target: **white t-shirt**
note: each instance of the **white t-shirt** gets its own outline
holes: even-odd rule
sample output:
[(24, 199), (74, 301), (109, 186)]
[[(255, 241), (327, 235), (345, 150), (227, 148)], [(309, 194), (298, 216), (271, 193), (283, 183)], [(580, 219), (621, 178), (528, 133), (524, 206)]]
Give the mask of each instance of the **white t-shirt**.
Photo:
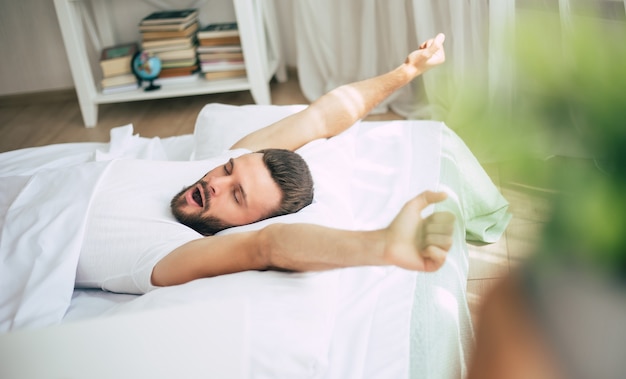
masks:
[(97, 288), (113, 292), (143, 294), (155, 288), (151, 283), (152, 270), (158, 261), (178, 247), (194, 239), (203, 238), (200, 234), (190, 228), (179, 223), (170, 212), (170, 200), (183, 188), (194, 183), (213, 168), (226, 162), (232, 157), (236, 157), (249, 151), (241, 149), (226, 152), (218, 157), (209, 160), (178, 162), (139, 160), (121, 160), (112, 162), (105, 173), (95, 191), (87, 217), (85, 235), (77, 269), (76, 287)]

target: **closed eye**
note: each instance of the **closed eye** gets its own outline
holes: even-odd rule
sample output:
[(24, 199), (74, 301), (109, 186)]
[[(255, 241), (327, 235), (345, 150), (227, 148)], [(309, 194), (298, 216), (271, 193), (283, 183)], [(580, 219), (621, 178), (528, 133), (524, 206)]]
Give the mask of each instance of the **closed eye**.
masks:
[[(234, 160), (231, 158), (224, 166), (224, 171), (226, 175), (230, 175), (233, 173), (234, 169)], [(235, 188), (232, 193), (233, 193), (233, 197), (235, 201), (238, 205), (241, 205), (241, 199), (242, 193), (239, 191), (242, 191), (241, 187), (239, 184), (239, 188)]]
[(233, 196), (236, 203), (240, 205), (240, 203), (239, 199), (237, 195), (237, 191), (233, 191)]
[(238, 184), (238, 188), (235, 190), (235, 194), (239, 197), (235, 196), (236, 202), (240, 205), (246, 207), (248, 206), (247, 201), (246, 193), (241, 185), (242, 184)]
[(234, 167), (232, 158), (223, 166), (224, 171), (226, 175), (231, 175), (232, 171), (233, 166)]

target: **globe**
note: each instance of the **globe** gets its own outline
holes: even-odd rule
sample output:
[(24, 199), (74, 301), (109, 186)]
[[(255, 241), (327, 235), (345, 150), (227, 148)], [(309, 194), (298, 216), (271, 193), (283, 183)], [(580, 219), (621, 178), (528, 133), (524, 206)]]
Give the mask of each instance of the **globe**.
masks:
[(134, 56), (131, 63), (131, 67), (133, 72), (140, 82), (145, 80), (150, 82), (149, 86), (144, 90), (149, 91), (157, 89), (161, 87), (153, 84), (153, 80), (157, 78), (161, 71), (161, 60), (157, 56), (145, 51), (139, 51)]

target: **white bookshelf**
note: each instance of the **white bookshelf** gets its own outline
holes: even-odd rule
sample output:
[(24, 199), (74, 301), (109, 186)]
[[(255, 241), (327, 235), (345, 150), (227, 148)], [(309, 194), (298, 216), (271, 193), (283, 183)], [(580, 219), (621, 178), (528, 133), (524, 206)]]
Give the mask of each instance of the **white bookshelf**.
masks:
[[(274, 5), (272, 0), (233, 0), (245, 61), (247, 76), (242, 78), (209, 81), (199, 77), (194, 81), (184, 83), (163, 85), (159, 90), (146, 92), (141, 89), (104, 95), (98, 85), (93, 72), (86, 44), (88, 37), (98, 52), (105, 46), (111, 46), (121, 42), (114, 39), (114, 25), (111, 18), (111, 0), (54, 0), (56, 10), (85, 126), (94, 128), (97, 124), (99, 104), (124, 102), (206, 94), (249, 90), (255, 102), (264, 105), (271, 104), (269, 81), (275, 74), (278, 81), (285, 81), (287, 77), (284, 63), (279, 50), (278, 33)], [(86, 6), (87, 2), (91, 3), (91, 13)]]

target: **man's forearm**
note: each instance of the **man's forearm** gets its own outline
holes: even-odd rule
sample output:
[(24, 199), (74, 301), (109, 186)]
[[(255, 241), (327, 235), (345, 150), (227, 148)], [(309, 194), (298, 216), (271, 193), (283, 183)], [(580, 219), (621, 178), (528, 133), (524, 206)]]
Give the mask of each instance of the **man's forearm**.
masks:
[(260, 232), (257, 245), (260, 250), (258, 254), (268, 267), (294, 271), (310, 271), (344, 267), (393, 265), (412, 270), (423, 271), (435, 271), (444, 263), (447, 253), (451, 247), (455, 218), (450, 212), (436, 212), (423, 219), (421, 214), (427, 206), (444, 200), (448, 196), (443, 192), (425, 191), (406, 203), (387, 228), (368, 231), (351, 231), (335, 229), (311, 224), (277, 224), (269, 225)]
[(334, 229), (312, 224), (272, 224), (261, 231), (260, 243), (261, 251), (269, 269), (278, 269), (292, 271), (314, 271), (345, 267), (377, 265), (383, 265), (390, 264), (384, 260), (384, 234), (383, 230), (373, 231), (351, 231)]
[(394, 70), (385, 74), (358, 82), (341, 86), (320, 97), (305, 109), (295, 114), (289, 116), (269, 126), (251, 133), (233, 145), (232, 148), (246, 148), (254, 151), (271, 147), (295, 150), (309, 142), (321, 138), (329, 138), (339, 134), (365, 116), (377, 105), (395, 91), (408, 83), (420, 73), (415, 67), (405, 63)]
[(369, 79), (342, 86), (330, 92), (314, 102), (312, 106), (319, 105), (320, 109), (324, 110), (323, 114), (324, 118), (322, 124), (325, 131), (325, 137), (331, 137), (340, 133), (352, 125), (361, 118), (368, 114), (373, 108), (397, 90), (410, 82), (416, 77), (445, 61), (445, 53), (443, 47), (445, 36), (440, 33), (434, 38), (426, 41), (420, 45), (419, 49), (410, 53), (403, 64), (388, 73)]
[(382, 231), (357, 232), (338, 230), (311, 224), (272, 224), (261, 230), (220, 236), (205, 237), (190, 242), (178, 248), (158, 262), (152, 273), (152, 284), (159, 286), (181, 284), (195, 279), (251, 270), (277, 269), (291, 271), (316, 271), (341, 267), (388, 264), (382, 258), (384, 247)]
[(319, 137), (329, 138), (339, 134), (364, 117), (375, 107), (396, 91), (410, 82), (417, 76), (421, 74), (416, 68), (407, 64), (403, 64), (392, 71), (372, 78), (340, 86), (317, 99), (310, 107), (318, 111), (322, 121), (324, 135)]

